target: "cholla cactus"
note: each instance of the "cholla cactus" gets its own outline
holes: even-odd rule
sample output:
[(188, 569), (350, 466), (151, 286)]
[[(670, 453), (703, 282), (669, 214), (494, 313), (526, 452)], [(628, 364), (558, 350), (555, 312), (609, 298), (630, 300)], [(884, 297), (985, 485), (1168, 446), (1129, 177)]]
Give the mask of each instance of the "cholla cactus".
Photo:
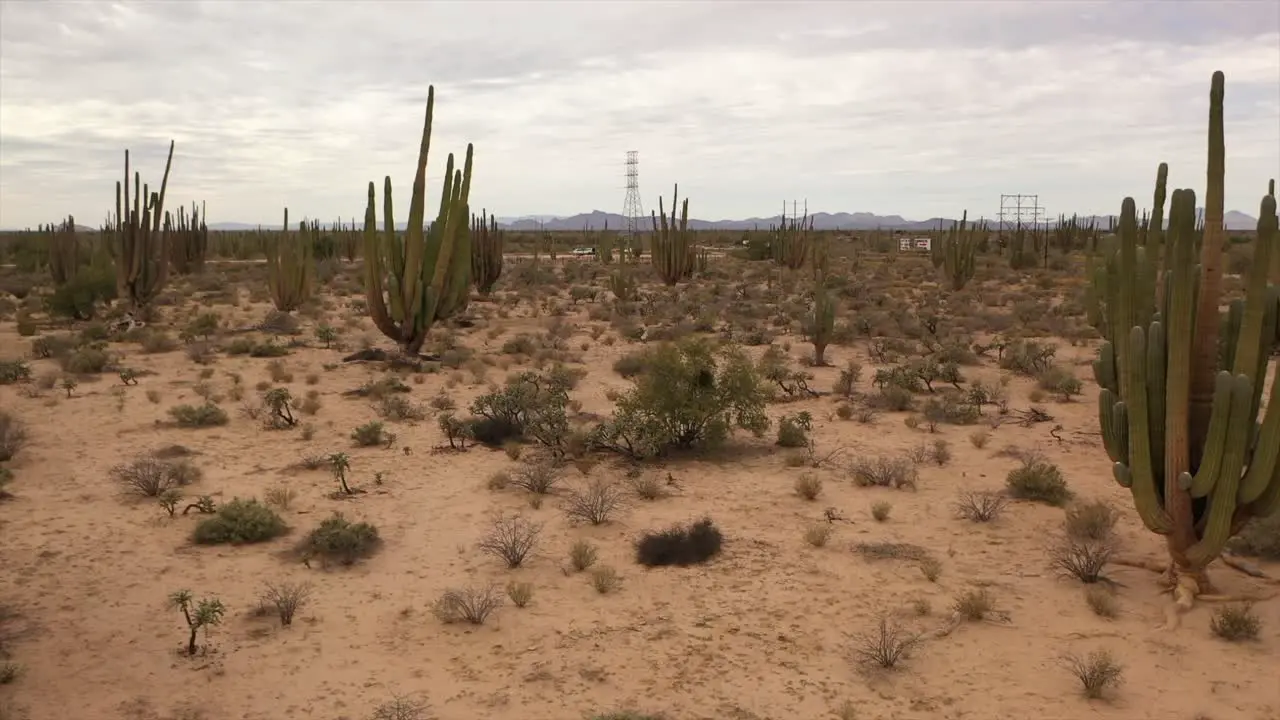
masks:
[(1179, 609), (1189, 608), (1197, 594), (1211, 591), (1205, 568), (1221, 554), (1229, 538), (1251, 518), (1272, 515), (1280, 506), (1280, 383), (1273, 383), (1265, 412), (1259, 417), (1269, 352), (1275, 340), (1280, 288), (1268, 285), (1268, 270), (1277, 245), (1276, 198), (1269, 194), (1262, 200), (1253, 265), (1245, 282), (1244, 298), (1235, 302), (1225, 329), (1221, 324), (1224, 187), (1223, 74), (1213, 75), (1210, 104), (1208, 174), (1202, 240), (1196, 225), (1196, 198), (1193, 190), (1173, 191), (1167, 237), (1162, 230), (1164, 165), (1160, 168), (1156, 202), (1142, 243), (1134, 199), (1124, 198), (1117, 246), (1108, 252), (1100, 269), (1104, 341), (1093, 369), (1099, 386), (1100, 427), (1116, 480), (1130, 490), (1137, 513), (1148, 530), (1165, 536), (1170, 559), (1167, 575)]

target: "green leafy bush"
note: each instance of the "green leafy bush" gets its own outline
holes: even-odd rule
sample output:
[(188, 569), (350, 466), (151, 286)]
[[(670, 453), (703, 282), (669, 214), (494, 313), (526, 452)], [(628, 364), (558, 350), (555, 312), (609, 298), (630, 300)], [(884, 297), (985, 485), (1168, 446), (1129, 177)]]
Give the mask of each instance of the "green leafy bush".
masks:
[(593, 430), (590, 440), (594, 445), (611, 449), (639, 458), (659, 456), (673, 449), (709, 447), (723, 443), (736, 427), (760, 436), (769, 428), (769, 420), (765, 412), (768, 394), (757, 369), (739, 348), (732, 346), (715, 347), (705, 339), (689, 338), (673, 344), (664, 344), (651, 350), (646, 360), (646, 371), (634, 379), (635, 386), (619, 399), (613, 417)]
[(197, 544), (248, 544), (268, 541), (285, 533), (288, 529), (281, 517), (272, 509), (256, 500), (236, 498), (218, 508), (214, 515), (200, 521), (194, 530), (193, 539)]

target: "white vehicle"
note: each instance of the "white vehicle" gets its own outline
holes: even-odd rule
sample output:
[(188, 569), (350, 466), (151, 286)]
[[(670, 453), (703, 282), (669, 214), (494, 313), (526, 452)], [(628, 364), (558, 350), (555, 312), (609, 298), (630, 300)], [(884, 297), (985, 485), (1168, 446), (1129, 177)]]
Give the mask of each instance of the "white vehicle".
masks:
[(592, 247), (577, 247), (572, 250), (572, 255), (577, 256), (596, 256), (596, 249)]

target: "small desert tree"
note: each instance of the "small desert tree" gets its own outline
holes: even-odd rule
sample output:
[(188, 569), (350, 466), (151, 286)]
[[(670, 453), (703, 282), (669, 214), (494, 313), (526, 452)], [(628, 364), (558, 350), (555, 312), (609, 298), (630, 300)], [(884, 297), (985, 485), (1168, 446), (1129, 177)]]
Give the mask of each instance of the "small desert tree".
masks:
[(657, 347), (648, 353), (644, 372), (636, 378), (634, 388), (619, 399), (614, 416), (593, 431), (592, 440), (595, 444), (641, 458), (661, 455), (672, 449), (712, 446), (725, 440), (736, 427), (760, 436), (770, 425), (764, 410), (767, 400), (765, 388), (754, 366), (741, 349), (731, 345), (716, 348), (707, 340), (693, 338)]

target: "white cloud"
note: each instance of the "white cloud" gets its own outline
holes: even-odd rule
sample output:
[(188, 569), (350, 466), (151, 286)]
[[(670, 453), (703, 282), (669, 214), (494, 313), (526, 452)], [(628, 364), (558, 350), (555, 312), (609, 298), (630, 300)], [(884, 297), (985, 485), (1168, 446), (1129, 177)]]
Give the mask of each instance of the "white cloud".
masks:
[(178, 141), (169, 196), (173, 202), (207, 200), (213, 221), (274, 222), (285, 205), (295, 217), (361, 217), (367, 182), (387, 175), (408, 191), (428, 83), (438, 91), (429, 177), (437, 184), (447, 153), (477, 146), (473, 204), (506, 215), (622, 209), (624, 151), (639, 149), (645, 209), (678, 182), (696, 217), (711, 219), (771, 214), (783, 199), (808, 198), (810, 210), (878, 212), (913, 217), (995, 214), (1001, 192), (1037, 193), (1049, 212), (1115, 212), (1124, 194), (1149, 199), (1156, 163), (1169, 161), (1172, 182), (1202, 191), (1209, 75), (1219, 68), (1227, 74), (1228, 208), (1255, 213), (1267, 179), (1280, 173), (1280, 9), (1270, 3), (1191, 3), (594, 3), (475, 2), (467, 3), (0, 3), (0, 227), (22, 227), (72, 214), (94, 224), (110, 210), (126, 147), (145, 181), (158, 182), (169, 137)]

